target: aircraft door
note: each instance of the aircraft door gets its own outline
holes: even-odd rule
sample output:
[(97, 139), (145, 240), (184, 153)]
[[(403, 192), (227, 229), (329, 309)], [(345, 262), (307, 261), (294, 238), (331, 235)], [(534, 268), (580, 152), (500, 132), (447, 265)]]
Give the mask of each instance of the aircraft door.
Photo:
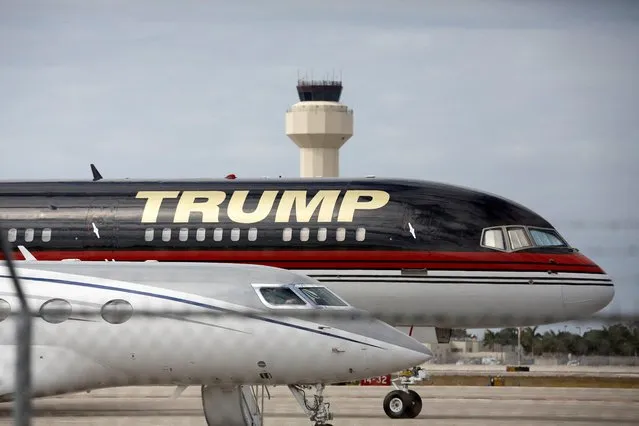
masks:
[(113, 202), (102, 202), (99, 200), (94, 200), (89, 209), (86, 221), (86, 230), (83, 247), (87, 260), (111, 260), (116, 246), (116, 239), (117, 233), (115, 219), (117, 204)]

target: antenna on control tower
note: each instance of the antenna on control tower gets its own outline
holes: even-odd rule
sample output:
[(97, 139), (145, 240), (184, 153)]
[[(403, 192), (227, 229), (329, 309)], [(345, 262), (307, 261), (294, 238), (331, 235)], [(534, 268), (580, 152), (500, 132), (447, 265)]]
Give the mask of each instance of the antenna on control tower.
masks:
[(339, 177), (339, 150), (353, 134), (353, 111), (339, 102), (343, 87), (340, 79), (313, 80), (299, 79), (299, 72), (297, 88), (299, 102), (293, 105), (286, 113), (286, 134), (300, 149), (300, 177)]

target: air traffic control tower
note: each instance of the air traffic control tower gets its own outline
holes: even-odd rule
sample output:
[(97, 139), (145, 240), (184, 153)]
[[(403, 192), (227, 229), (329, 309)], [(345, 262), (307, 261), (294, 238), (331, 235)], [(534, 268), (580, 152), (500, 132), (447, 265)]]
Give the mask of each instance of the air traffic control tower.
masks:
[(339, 150), (346, 141), (353, 136), (353, 111), (339, 102), (343, 87), (341, 81), (311, 81), (299, 80), (297, 90), (300, 102), (293, 105), (286, 113), (286, 134), (300, 149), (300, 177), (339, 177)]

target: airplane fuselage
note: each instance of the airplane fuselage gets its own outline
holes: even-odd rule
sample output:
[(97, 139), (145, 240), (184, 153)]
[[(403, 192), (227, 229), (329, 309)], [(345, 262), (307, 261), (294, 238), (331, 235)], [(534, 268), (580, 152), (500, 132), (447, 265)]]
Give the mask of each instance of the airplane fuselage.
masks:
[(600, 267), (566, 243), (548, 221), (526, 207), (494, 195), (455, 186), (430, 182), (392, 179), (259, 179), (251, 180), (115, 181), (81, 182), (0, 182), (0, 219), (12, 244), (26, 246), (39, 260), (79, 259), (83, 260), (221, 262), (261, 264), (295, 270), (315, 278), (344, 297), (356, 307), (391, 316), (383, 319), (393, 324), (446, 327), (498, 327), (559, 322), (591, 314), (608, 305), (614, 294), (612, 281)]
[[(355, 315), (361, 312), (348, 305), (319, 306), (307, 297), (308, 290), (319, 292), (324, 286), (314, 280), (294, 272), (252, 265), (98, 262), (18, 262), (17, 268), (27, 303), (33, 312), (31, 350), (32, 387), (35, 396), (45, 396), (108, 387), (140, 385), (201, 385), (224, 386), (243, 384), (285, 385), (303, 383), (326, 383), (357, 380), (398, 370), (428, 360), (432, 355), (423, 345), (384, 323), (361, 317), (358, 321), (350, 318), (295, 317), (303, 312), (335, 309)], [(0, 402), (11, 400), (15, 391), (16, 345), (16, 315), (21, 307), (8, 268), (0, 266)], [(299, 304), (270, 306), (260, 301), (264, 294), (293, 296)]]

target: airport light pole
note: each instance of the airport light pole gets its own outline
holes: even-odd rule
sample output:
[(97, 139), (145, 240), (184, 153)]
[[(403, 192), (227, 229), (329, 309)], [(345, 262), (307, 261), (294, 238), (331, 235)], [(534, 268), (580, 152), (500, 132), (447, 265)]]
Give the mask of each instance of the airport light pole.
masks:
[(521, 327), (518, 327), (518, 352), (517, 350), (518, 358), (518, 366), (521, 366)]

